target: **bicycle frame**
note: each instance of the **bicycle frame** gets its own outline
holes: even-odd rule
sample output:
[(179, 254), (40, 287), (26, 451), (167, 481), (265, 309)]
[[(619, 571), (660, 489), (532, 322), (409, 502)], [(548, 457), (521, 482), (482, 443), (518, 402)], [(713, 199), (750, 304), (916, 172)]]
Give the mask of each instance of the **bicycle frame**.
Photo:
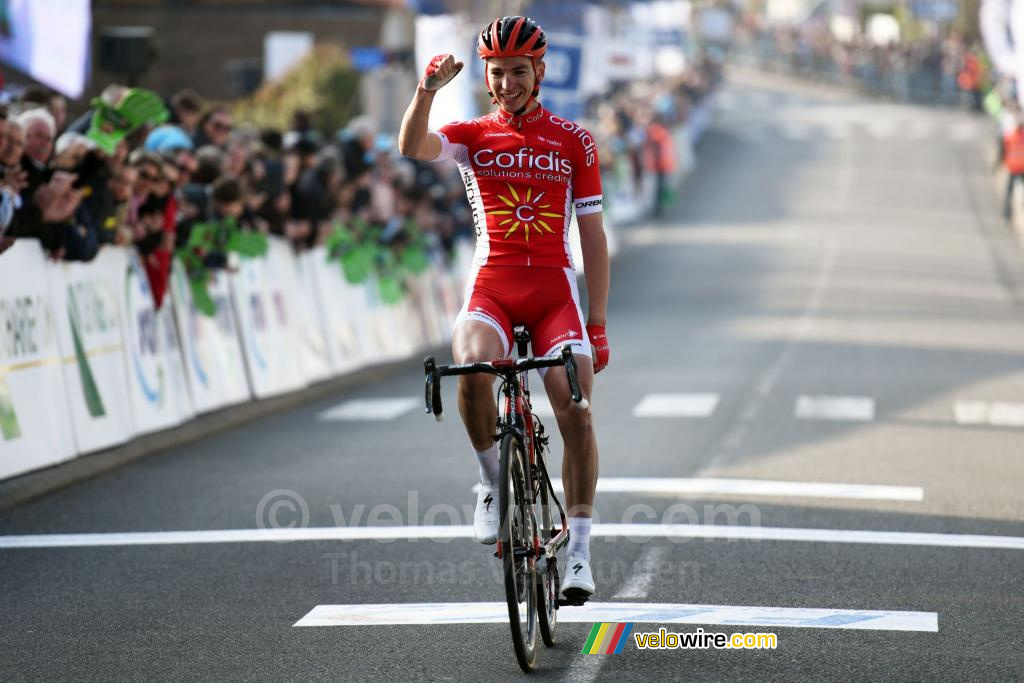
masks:
[[(525, 446), (530, 461), (529, 504), (534, 505), (539, 490), (534, 483), (540, 479), (534, 475), (539, 471), (560, 513), (561, 530), (541, 546), (536, 536), (532, 560), (542, 557), (554, 558), (557, 552), (568, 543), (568, 527), (564, 509), (553, 488), (543, 456), (538, 459), (534, 418), (528, 407), (529, 392), (526, 377), (528, 370), (564, 366), (569, 380), (572, 400), (585, 410), (589, 404), (579, 388), (576, 362), (570, 347), (565, 346), (559, 355), (537, 358), (519, 358), (443, 366), (438, 366), (433, 357), (425, 358), (424, 365), (426, 377), (425, 392), (426, 412), (433, 414), (438, 421), (444, 419), (440, 390), (441, 377), (480, 373), (493, 374), (503, 380), (500, 390), (505, 399), (499, 426), (498, 441), (507, 433), (513, 433)], [(525, 345), (520, 341), (520, 354), (525, 352)], [(499, 542), (497, 557), (501, 557), (502, 549)]]
[[(544, 457), (544, 446), (546, 439), (543, 435), (543, 428), (540, 422), (535, 423), (529, 400), (528, 372), (517, 372), (505, 378), (500, 390), (504, 397), (504, 407), (500, 424), (501, 430), (496, 438), (500, 440), (506, 433), (512, 433), (524, 444), (530, 468), (526, 505), (534, 506), (540, 491), (540, 486), (547, 486), (551, 497), (558, 509), (561, 525), (560, 531), (541, 546), (539, 534), (535, 534), (535, 545), (532, 561), (541, 558), (554, 558), (559, 550), (568, 543), (568, 529), (565, 511), (553, 488)], [(501, 542), (497, 543), (497, 557), (501, 559), (503, 552)], [(507, 361), (497, 361), (497, 367), (502, 368)]]

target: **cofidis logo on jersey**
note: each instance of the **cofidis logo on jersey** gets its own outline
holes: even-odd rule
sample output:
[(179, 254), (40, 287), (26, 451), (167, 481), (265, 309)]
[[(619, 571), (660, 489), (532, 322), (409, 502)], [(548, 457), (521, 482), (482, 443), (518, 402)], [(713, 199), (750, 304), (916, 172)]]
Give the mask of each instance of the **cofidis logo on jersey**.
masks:
[(473, 157), (474, 164), (479, 168), (515, 169), (545, 171), (567, 175), (571, 175), (573, 171), (572, 164), (570, 160), (561, 156), (558, 151), (539, 152), (532, 147), (522, 147), (513, 152), (500, 152), (487, 148), (478, 150)]
[(546, 219), (562, 218), (562, 214), (550, 211), (552, 205), (543, 203), (545, 192), (534, 193), (533, 188), (522, 188), (518, 189), (507, 183), (508, 194), (497, 194), (498, 198), (507, 208), (492, 210), (490, 214), (497, 217), (497, 225), (505, 230), (504, 239), (509, 239), (521, 229), (525, 241), (529, 243), (531, 232), (541, 235), (546, 233), (555, 234), (555, 230), (549, 225)]
[(585, 129), (572, 122), (561, 118), (555, 115), (551, 115), (549, 121), (558, 126), (580, 140), (583, 147), (585, 162), (588, 167), (593, 165), (596, 161), (596, 145), (590, 133)]

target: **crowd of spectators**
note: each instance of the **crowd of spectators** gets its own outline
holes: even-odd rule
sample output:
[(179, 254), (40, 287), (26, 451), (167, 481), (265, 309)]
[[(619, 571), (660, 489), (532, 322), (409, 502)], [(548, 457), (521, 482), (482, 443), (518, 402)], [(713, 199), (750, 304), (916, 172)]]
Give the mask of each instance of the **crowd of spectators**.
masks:
[[(192, 90), (181, 91), (169, 99), (170, 120), (161, 126), (145, 126), (123, 139), (111, 155), (84, 134), (89, 128), (91, 111), (69, 125), (65, 98), (33, 87), (8, 104), (0, 120), (0, 252), (20, 237), (37, 238), (53, 259), (90, 261), (104, 244), (133, 245), (141, 257), (158, 303), (165, 293), (174, 250), (187, 246), (192, 228), (199, 223), (231, 221), (239, 228), (284, 236), (300, 250), (319, 245), (338, 222), (373, 232), (375, 240), (398, 241), (410, 218), (439, 245), (449, 244), (458, 231), (470, 231), (471, 216), (457, 175), (399, 158), (387, 136), (380, 135), (372, 118), (358, 117), (333, 140), (313, 130), (302, 111), (294, 115), (292, 130), (282, 131), (235, 125), (230, 106), (206, 102)], [(105, 89), (102, 98), (114, 105), (126, 90), (119, 85)], [(208, 266), (226, 267), (225, 254), (204, 254)]]
[(750, 20), (741, 25), (738, 37), (738, 47), (740, 51), (766, 65), (774, 66), (798, 73), (861, 86), (873, 91), (907, 101), (954, 104), (967, 100), (958, 78), (977, 49), (966, 42), (963, 36), (953, 29), (918, 39), (876, 43), (864, 34), (853, 35), (850, 40), (839, 40), (826, 24), (811, 24), (799, 27), (763, 28)]
[(653, 179), (654, 190), (652, 212), (660, 216), (673, 201), (682, 164), (672, 131), (691, 121), (697, 109), (721, 80), (721, 68), (719, 63), (704, 55), (694, 61), (678, 76), (619, 84), (609, 94), (594, 99), (591, 104), (588, 124), (598, 143), (605, 197), (623, 194), (621, 186), (627, 185), (628, 195), (641, 197), (646, 179)]
[[(32, 87), (7, 104), (0, 118), (0, 253), (19, 237), (37, 238), (53, 259), (90, 261), (105, 243), (135, 247), (146, 270), (158, 305), (164, 296), (175, 251), (189, 246), (189, 238), (196, 224), (230, 221), (239, 229), (283, 236), (301, 251), (321, 244), (341, 225), (357, 238), (400, 247), (411, 229), (430, 246), (431, 258), (442, 259), (459, 237), (473, 238), (472, 212), (456, 165), (423, 163), (398, 156), (393, 136), (379, 130), (372, 117), (357, 116), (340, 132), (315, 130), (304, 111), (294, 113), (290, 130), (258, 129), (235, 122), (230, 106), (208, 102), (189, 89), (167, 99), (168, 121), (157, 126), (145, 125), (124, 137), (109, 154), (88, 135), (92, 111), (69, 123), (64, 97)], [(586, 121), (599, 141), (603, 169), (639, 184), (646, 174), (656, 174), (663, 186), (676, 166), (667, 130), (685, 121), (692, 109), (712, 87), (717, 72), (707, 64), (700, 64), (676, 80), (625, 86), (593, 103)], [(126, 88), (112, 84), (100, 98), (112, 106), (125, 96)], [(229, 260), (222, 253), (204, 253), (208, 268), (226, 268)]]

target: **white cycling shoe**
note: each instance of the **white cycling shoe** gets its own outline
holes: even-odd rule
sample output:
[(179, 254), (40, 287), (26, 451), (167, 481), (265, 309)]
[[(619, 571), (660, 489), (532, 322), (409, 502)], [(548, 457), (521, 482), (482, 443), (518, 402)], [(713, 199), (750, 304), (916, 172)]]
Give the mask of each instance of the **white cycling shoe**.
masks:
[(561, 588), (561, 594), (564, 600), (570, 604), (581, 605), (594, 595), (596, 591), (589, 560), (579, 556), (570, 555), (564, 569), (564, 577)]
[(499, 523), (498, 490), (498, 484), (486, 484), (481, 482), (479, 486), (476, 507), (474, 514), (474, 536), (477, 541), (484, 544), (495, 544), (497, 540)]

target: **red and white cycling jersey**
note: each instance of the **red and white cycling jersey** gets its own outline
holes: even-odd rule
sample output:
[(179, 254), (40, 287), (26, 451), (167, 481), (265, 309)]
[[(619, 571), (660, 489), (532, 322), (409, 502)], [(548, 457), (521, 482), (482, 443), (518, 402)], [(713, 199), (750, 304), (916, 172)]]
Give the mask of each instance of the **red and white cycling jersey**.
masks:
[(572, 209), (579, 216), (602, 211), (602, 194), (595, 141), (589, 131), (540, 107), (520, 119), (521, 125), (511, 123), (499, 111), (467, 122), (447, 124), (439, 132), (443, 148), (438, 159), (454, 159), (460, 167), (476, 225), (477, 244), (474, 262), (476, 266), (537, 266), (574, 268), (569, 244), (569, 228)]

